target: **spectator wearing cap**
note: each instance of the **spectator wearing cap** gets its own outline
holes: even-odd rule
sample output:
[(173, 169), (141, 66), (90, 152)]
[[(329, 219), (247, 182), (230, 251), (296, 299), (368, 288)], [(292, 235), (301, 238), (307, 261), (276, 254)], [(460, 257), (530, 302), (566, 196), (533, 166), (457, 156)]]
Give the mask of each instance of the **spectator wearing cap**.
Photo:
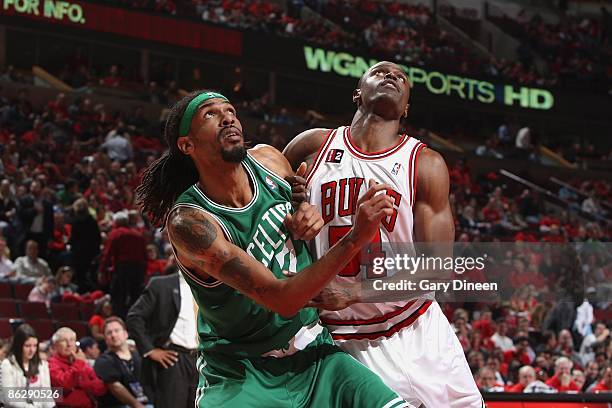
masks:
[(134, 228), (130, 227), (127, 213), (121, 211), (113, 216), (114, 226), (105, 244), (99, 272), (104, 276), (108, 276), (108, 268), (112, 269), (110, 281), (110, 293), (113, 300), (114, 312), (121, 317), (125, 317), (129, 309), (142, 292), (147, 262), (146, 242), (142, 234)]
[(554, 388), (559, 392), (564, 392), (573, 391), (577, 392), (580, 391), (580, 387), (572, 380), (571, 376), (571, 372), (573, 365), (572, 361), (566, 357), (559, 357), (555, 363), (555, 375), (545, 382), (547, 385)]
[(76, 333), (68, 327), (62, 327), (56, 331), (52, 337), (54, 355), (50, 357), (48, 362), (50, 370), (51, 386), (63, 388), (63, 397), (56, 401), (58, 407), (92, 408), (96, 406), (95, 398), (104, 395), (107, 391), (105, 385), (96, 375), (94, 371), (87, 363), (87, 358), (83, 352), (76, 344)]
[(97, 342), (91, 337), (87, 336), (82, 338), (79, 342), (79, 346), (85, 355), (87, 363), (93, 368), (95, 362), (100, 355), (101, 352)]
[(26, 255), (16, 259), (14, 264), (15, 272), (15, 278), (22, 283), (36, 283), (37, 280), (42, 277), (51, 275), (51, 271), (46, 261), (38, 256), (39, 252), (39, 246), (37, 242), (33, 240), (29, 240), (26, 244)]

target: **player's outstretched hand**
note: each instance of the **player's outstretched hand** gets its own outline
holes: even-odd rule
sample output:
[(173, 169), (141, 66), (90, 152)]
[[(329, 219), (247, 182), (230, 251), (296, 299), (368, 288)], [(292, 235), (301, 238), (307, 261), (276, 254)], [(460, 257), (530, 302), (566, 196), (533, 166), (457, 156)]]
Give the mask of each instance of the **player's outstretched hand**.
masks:
[(292, 235), (294, 239), (298, 239), (307, 241), (312, 239), (317, 235), (324, 225), (324, 222), (321, 215), (315, 207), (303, 201), (298, 207), (294, 214), (287, 214), (284, 223), (286, 227)]
[(354, 241), (359, 245), (363, 245), (369, 243), (380, 227), (380, 222), (382, 218), (392, 215), (394, 200), (383, 192), (392, 188), (386, 184), (377, 184), (373, 179), (369, 179), (368, 192), (358, 200), (354, 224), (351, 234)]
[(296, 209), (300, 203), (306, 201), (306, 187), (307, 183), (305, 177), (307, 169), (307, 164), (303, 161), (296, 171), (295, 175), (286, 177), (285, 180), (291, 185), (292, 191), (292, 204)]

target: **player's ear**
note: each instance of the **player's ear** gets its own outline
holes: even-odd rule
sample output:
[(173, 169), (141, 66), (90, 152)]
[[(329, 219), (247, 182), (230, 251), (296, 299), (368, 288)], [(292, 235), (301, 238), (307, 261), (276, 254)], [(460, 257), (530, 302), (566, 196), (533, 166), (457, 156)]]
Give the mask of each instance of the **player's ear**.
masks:
[(177, 145), (180, 151), (184, 154), (188, 155), (192, 152), (194, 147), (192, 142), (188, 136), (182, 136), (177, 139)]
[(353, 91), (353, 95), (352, 97), (353, 103), (355, 103), (359, 106), (361, 103), (361, 90), (362, 89), (358, 88)]

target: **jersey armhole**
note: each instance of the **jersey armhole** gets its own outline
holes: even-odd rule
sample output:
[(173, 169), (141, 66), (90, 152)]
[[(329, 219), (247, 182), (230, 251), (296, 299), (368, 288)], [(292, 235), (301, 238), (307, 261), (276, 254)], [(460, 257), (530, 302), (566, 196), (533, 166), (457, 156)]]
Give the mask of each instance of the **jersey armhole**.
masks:
[(267, 174), (274, 178), (278, 182), (282, 185), (289, 189), (290, 192), (291, 190), (291, 185), (279, 175), (264, 165), (260, 162), (251, 154), (247, 152), (248, 157), (252, 160), (254, 164)]
[(312, 178), (321, 162), (333, 139), (338, 130), (339, 129), (331, 129), (325, 137), (324, 141), (321, 144), (316, 154), (311, 167), (308, 171), (305, 177), (306, 178), (307, 186), (309, 186)]
[[(193, 281), (202, 287), (209, 288), (216, 287), (224, 283), (212, 277), (205, 280), (199, 277), (182, 264), (178, 256), (178, 254), (171, 240), (170, 236), (168, 236), (175, 259), (180, 270), (182, 272)], [(189, 203), (180, 203), (173, 206), (169, 213), (175, 209), (181, 207), (185, 207), (197, 209), (212, 217), (218, 224), (227, 240), (233, 244), (235, 244), (229, 231), (217, 216), (197, 205)]]
[(418, 161), (421, 151), (428, 146), (420, 141), (413, 149), (411, 155), (410, 171), (409, 178), (410, 176), (409, 184), (411, 188), (410, 195), (411, 193), (410, 202), (412, 207), (414, 207), (416, 196), (418, 177)]

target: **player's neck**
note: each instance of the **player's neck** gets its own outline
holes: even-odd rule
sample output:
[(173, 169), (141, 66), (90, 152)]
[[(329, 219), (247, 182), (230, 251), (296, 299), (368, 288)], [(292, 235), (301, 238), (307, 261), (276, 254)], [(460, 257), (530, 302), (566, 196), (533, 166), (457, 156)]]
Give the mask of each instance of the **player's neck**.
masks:
[(399, 121), (385, 119), (373, 113), (365, 113), (359, 110), (354, 117), (350, 127), (350, 133), (352, 141), (360, 150), (367, 152), (375, 152), (387, 149), (394, 146), (398, 141)]
[(240, 208), (246, 206), (251, 200), (253, 196), (253, 190), (247, 173), (241, 163), (237, 163), (218, 162), (202, 169), (196, 164), (200, 175), (199, 186), (203, 193), (209, 198), (218, 204), (230, 207)]

